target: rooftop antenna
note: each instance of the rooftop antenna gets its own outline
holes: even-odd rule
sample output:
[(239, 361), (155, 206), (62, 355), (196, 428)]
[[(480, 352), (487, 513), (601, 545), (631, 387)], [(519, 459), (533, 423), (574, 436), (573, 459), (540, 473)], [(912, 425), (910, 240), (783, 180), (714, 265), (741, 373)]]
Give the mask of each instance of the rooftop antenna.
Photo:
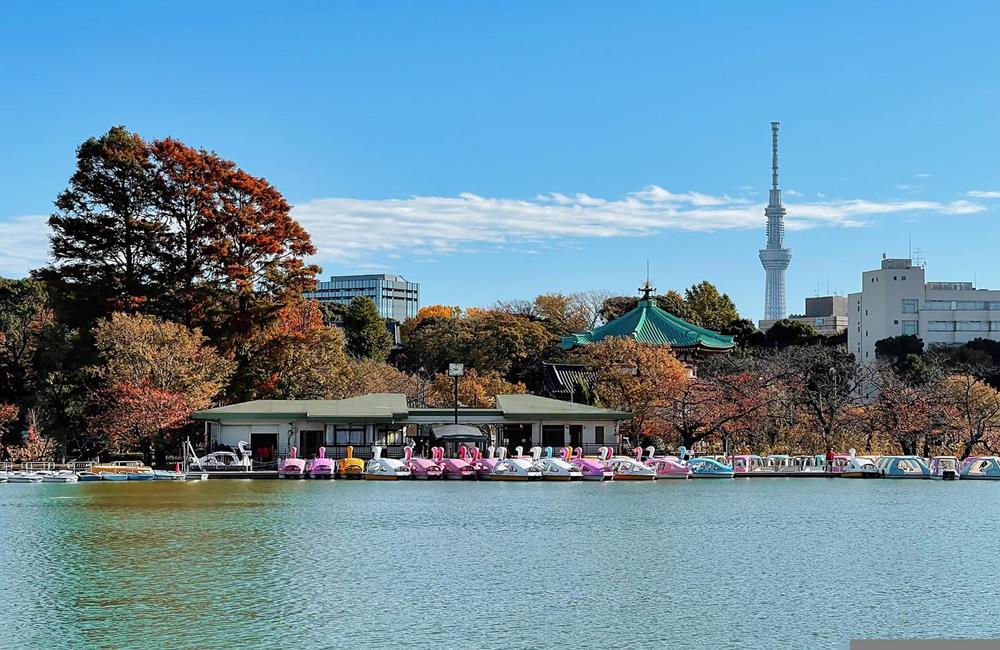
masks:
[(651, 300), (651, 297), (655, 290), (650, 281), (649, 262), (647, 257), (646, 265), (647, 267), (646, 280), (643, 286), (639, 290), (642, 295), (642, 300)]
[(912, 262), (912, 235), (908, 235), (908, 256), (911, 260)]
[(912, 261), (911, 263), (915, 266), (926, 269), (926, 251), (923, 249), (918, 247), (912, 251)]

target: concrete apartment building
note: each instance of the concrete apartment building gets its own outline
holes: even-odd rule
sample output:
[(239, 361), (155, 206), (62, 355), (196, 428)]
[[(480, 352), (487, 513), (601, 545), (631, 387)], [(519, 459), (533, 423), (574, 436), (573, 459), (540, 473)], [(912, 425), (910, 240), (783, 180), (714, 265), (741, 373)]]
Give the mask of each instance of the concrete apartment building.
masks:
[(875, 345), (878, 340), (901, 335), (916, 335), (923, 339), (925, 346), (944, 345), (961, 345), (977, 338), (1000, 340), (1000, 291), (975, 289), (972, 282), (926, 282), (924, 268), (913, 264), (911, 259), (887, 259), (883, 257), (880, 268), (862, 273), (862, 291), (848, 295), (848, 348), (862, 364), (875, 361)]
[[(844, 296), (820, 296), (805, 299), (805, 313), (788, 315), (787, 319), (810, 325), (816, 332), (827, 336), (834, 335), (843, 331), (848, 328), (848, 299)], [(765, 319), (759, 322), (759, 330), (766, 331), (778, 320)]]

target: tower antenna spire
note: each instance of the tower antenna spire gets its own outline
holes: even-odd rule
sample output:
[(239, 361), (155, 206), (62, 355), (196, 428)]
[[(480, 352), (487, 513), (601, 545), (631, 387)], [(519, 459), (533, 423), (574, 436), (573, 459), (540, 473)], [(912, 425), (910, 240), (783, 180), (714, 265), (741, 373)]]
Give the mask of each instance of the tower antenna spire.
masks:
[(772, 190), (778, 191), (778, 136), (779, 122), (771, 122), (772, 138)]
[(772, 180), (768, 204), (765, 209), (767, 242), (765, 248), (759, 251), (759, 257), (766, 274), (764, 320), (780, 320), (786, 316), (785, 273), (791, 259), (791, 251), (784, 246), (784, 218), (786, 211), (781, 202), (781, 195), (778, 183), (778, 141), (779, 121), (771, 122), (772, 150), (771, 170)]

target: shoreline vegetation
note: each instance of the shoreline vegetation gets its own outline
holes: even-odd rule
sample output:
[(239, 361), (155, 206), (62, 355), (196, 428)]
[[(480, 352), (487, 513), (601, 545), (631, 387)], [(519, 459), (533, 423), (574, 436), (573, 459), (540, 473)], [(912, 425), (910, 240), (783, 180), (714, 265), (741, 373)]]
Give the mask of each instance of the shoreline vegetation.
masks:
[(120, 126), (84, 142), (76, 151), (76, 168), (50, 217), (51, 263), (23, 279), (0, 279), (0, 461), (76, 460), (131, 452), (160, 467), (185, 436), (198, 434), (190, 412), (212, 406), (256, 399), (337, 399), (377, 392), (404, 393), (411, 403), (447, 407), (454, 403), (446, 364), (460, 360), (467, 368), (458, 399), (463, 406), (490, 407), (496, 393), (543, 393), (542, 362), (575, 363), (592, 367), (596, 380), (573, 391), (576, 400), (633, 413), (622, 432), (635, 444), (665, 450), (694, 446), (760, 453), (815, 453), (852, 447), (865, 454), (971, 455), (1000, 453), (1000, 343), (979, 339), (960, 347), (927, 350), (915, 335), (879, 341), (876, 363), (861, 365), (846, 349), (846, 336), (822, 337), (801, 322), (781, 321), (764, 334), (740, 316), (730, 298), (707, 281), (654, 297), (660, 307), (693, 324), (736, 337), (736, 350), (698, 360), (696, 374), (667, 348), (617, 338), (566, 351), (559, 347), (560, 337), (593, 329), (634, 307), (638, 298), (591, 290), (497, 303), (486, 308), (431, 305), (400, 325), (404, 343), (396, 348), (373, 302), (362, 298), (343, 308), (304, 299), (321, 270), (307, 261), (316, 252), (309, 235), (291, 216), (291, 206), (272, 184), (214, 153), (168, 138), (150, 141)]

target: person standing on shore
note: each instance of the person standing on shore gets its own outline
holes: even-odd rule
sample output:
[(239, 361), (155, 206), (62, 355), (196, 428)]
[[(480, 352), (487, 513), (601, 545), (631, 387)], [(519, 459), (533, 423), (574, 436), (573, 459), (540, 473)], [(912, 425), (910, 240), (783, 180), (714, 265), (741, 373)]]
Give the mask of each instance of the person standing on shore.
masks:
[(826, 472), (832, 473), (833, 463), (835, 459), (835, 455), (832, 446), (828, 447), (828, 451), (826, 453)]

